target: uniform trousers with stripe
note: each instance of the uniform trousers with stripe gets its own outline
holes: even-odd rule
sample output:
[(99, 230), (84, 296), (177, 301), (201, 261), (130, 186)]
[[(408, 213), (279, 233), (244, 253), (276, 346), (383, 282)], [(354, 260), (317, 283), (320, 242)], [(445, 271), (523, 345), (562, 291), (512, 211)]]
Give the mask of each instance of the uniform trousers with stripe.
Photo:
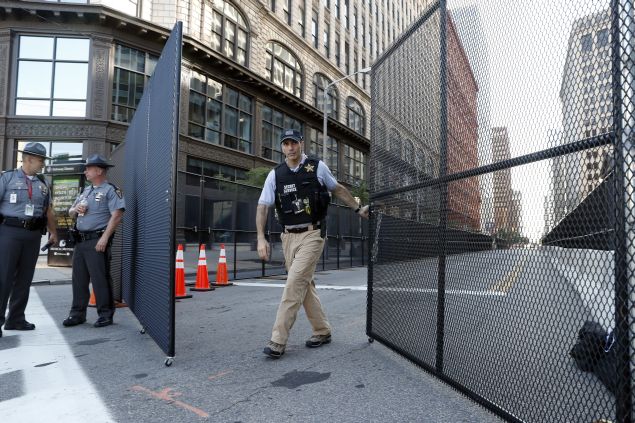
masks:
[[(13, 325), (25, 322), (25, 311), (29, 298), (30, 288), (38, 259), (40, 243), (42, 236), (39, 230), (32, 231), (19, 227), (12, 227), (0, 223), (0, 326), (8, 322)], [(9, 303), (9, 311), (5, 322), (5, 314)]]
[(313, 335), (326, 335), (331, 333), (331, 327), (326, 317), (319, 299), (314, 281), (314, 274), (317, 263), (322, 253), (324, 245), (324, 240), (320, 235), (320, 229), (297, 233), (282, 233), (281, 237), (286, 267), (288, 275), (281, 301), (278, 308), (276, 319), (273, 327), (271, 341), (279, 344), (286, 345), (290, 331), (296, 319), (299, 308), (303, 306), (312, 328)]
[(92, 283), (96, 301), (97, 311), (98, 317), (112, 318), (115, 312), (115, 308), (111, 285), (110, 268), (111, 247), (110, 242), (105, 252), (97, 252), (95, 248), (99, 238), (76, 243), (73, 255), (72, 282), (73, 299), (70, 316), (85, 319), (87, 307), (90, 299), (89, 283)]

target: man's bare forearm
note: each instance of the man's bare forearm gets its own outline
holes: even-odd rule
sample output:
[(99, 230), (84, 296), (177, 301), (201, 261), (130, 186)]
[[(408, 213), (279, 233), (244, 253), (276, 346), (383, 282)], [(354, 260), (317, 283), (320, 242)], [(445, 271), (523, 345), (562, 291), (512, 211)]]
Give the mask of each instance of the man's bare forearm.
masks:
[(338, 183), (336, 187), (333, 192), (342, 202), (352, 209), (356, 209), (359, 205), (350, 192), (347, 188), (342, 185)]
[(269, 206), (262, 204), (258, 204), (257, 208), (256, 223), (257, 231), (257, 235), (258, 239), (265, 239), (265, 229), (269, 210)]

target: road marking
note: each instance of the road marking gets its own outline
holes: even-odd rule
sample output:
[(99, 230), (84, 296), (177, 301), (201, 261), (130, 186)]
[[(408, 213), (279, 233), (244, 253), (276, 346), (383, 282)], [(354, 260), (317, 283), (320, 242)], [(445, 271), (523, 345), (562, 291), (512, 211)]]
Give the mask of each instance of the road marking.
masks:
[(171, 392), (173, 388), (165, 388), (160, 391), (153, 391), (149, 389), (139, 385), (134, 385), (131, 389), (139, 392), (143, 392), (157, 399), (159, 399), (176, 406), (190, 411), (196, 414), (200, 417), (209, 417), (208, 413), (196, 407), (190, 405), (181, 401), (175, 399), (174, 397), (182, 395), (182, 393), (178, 392)]
[(518, 264), (499, 281), (493, 285), (490, 289), (491, 292), (496, 292), (506, 294), (510, 291), (520, 275), (528, 259), (527, 257), (524, 257), (522, 261)]
[(20, 338), (20, 345), (12, 348), (0, 350), (0, 374), (22, 370), (24, 384), (23, 389), (24, 395), (0, 402), (0, 415), (3, 421), (38, 422), (43, 420), (69, 422), (111, 422), (115, 421), (101, 399), (98, 391), (84, 372), (62, 334), (58, 325), (48, 313), (35, 289), (31, 289), (27, 312), (28, 317), (37, 324), (37, 330), (28, 332), (4, 331), (4, 337), (0, 339), (0, 344), (15, 336)]
[[(428, 288), (416, 288), (394, 287), (374, 287), (373, 292), (395, 292), (418, 293), (427, 293), (434, 294), (438, 293), (438, 289)], [(452, 295), (490, 296), (504, 296), (505, 292), (500, 292), (472, 290), (446, 290), (445, 293)], [(316, 289), (333, 290), (342, 290), (363, 291), (367, 291), (367, 285), (347, 286), (323, 285), (316, 285)], [(234, 282), (235, 285), (242, 286), (265, 287), (284, 288), (285, 284), (275, 283), (249, 282)]]
[[(366, 285), (350, 286), (323, 285), (316, 285), (317, 289), (345, 290), (364, 291), (368, 290)], [(252, 282), (234, 282), (234, 285), (241, 286), (266, 287), (284, 288), (286, 284), (276, 283)]]
[(209, 380), (213, 380), (221, 377), (227, 374), (232, 373), (232, 370), (225, 370), (227, 371), (222, 371), (214, 375), (209, 376), (208, 379)]

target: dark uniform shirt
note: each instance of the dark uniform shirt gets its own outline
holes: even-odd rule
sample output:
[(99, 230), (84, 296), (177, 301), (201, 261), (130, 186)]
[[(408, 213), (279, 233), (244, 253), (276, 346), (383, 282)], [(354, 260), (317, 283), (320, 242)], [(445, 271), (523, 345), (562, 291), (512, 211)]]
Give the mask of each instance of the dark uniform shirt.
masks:
[(50, 193), (47, 185), (36, 176), (29, 178), (21, 168), (5, 172), (0, 177), (0, 215), (7, 217), (12, 217), (26, 220), (44, 216), (50, 200)]
[(101, 185), (88, 187), (78, 196), (73, 205), (74, 208), (82, 199), (86, 199), (88, 203), (86, 213), (82, 216), (77, 216), (77, 229), (82, 232), (96, 231), (105, 229), (110, 219), (113, 212), (120, 209), (125, 209), (125, 201), (120, 190), (113, 185), (105, 181)]

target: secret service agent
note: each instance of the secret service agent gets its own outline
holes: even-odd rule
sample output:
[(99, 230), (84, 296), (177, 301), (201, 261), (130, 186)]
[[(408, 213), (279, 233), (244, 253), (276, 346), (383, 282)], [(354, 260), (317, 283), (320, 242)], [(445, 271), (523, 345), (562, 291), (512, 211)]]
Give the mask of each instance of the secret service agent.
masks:
[(284, 228), (281, 238), (288, 276), (278, 309), (270, 340), (262, 352), (275, 360), (284, 354), (290, 331), (296, 319), (299, 308), (303, 306), (312, 328), (312, 335), (305, 343), (306, 347), (314, 348), (331, 342), (331, 328), (318, 297), (314, 281), (314, 272), (324, 246), (325, 222), (330, 198), (329, 191), (333, 192), (342, 202), (350, 207), (363, 218), (368, 218), (368, 207), (360, 207), (349, 191), (336, 180), (325, 163), (320, 160), (306, 156), (303, 152), (304, 143), (302, 135), (299, 131), (291, 129), (284, 132), (280, 140), (286, 160), (271, 171), (267, 177), (258, 203), (256, 221), (258, 241), (258, 254), (263, 261), (270, 257), (270, 246), (265, 236), (265, 228), (269, 207), (274, 204), (278, 220)]
[(69, 210), (69, 215), (76, 218), (75, 247), (74, 251), (72, 277), (73, 299), (69, 317), (62, 322), (65, 327), (74, 326), (85, 323), (88, 303), (90, 298), (89, 283), (92, 282), (96, 301), (98, 318), (94, 325), (96, 327), (104, 327), (112, 324), (115, 310), (110, 273), (111, 245), (115, 231), (121, 220), (126, 206), (121, 190), (107, 181), (107, 169), (114, 166), (100, 155), (95, 154), (86, 160), (84, 173), (91, 186), (85, 188)]
[[(33, 330), (36, 326), (25, 319), (25, 309), (28, 302), (30, 289), (38, 257), (42, 236), (48, 228), (51, 245), (57, 242), (56, 222), (51, 203), (50, 190), (43, 176), (39, 174), (48, 158), (46, 148), (40, 143), (31, 142), (26, 144), (23, 150), (19, 150), (22, 154), (22, 164), (20, 168), (3, 172), (0, 178), (0, 325), (4, 325), (4, 330)], [(9, 304), (9, 310), (5, 320), (7, 304)]]

